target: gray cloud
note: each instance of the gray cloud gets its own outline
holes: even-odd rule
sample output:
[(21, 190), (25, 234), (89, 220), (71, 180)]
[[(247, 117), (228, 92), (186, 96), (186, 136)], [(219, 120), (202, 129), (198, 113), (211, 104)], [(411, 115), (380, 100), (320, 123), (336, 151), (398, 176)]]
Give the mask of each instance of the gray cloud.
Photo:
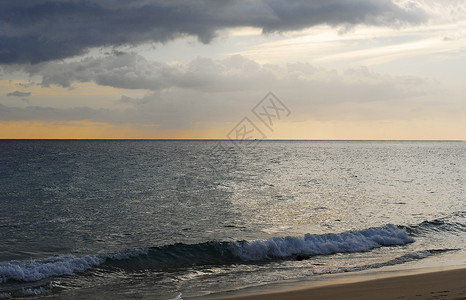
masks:
[(23, 97), (27, 97), (31, 95), (31, 92), (25, 92), (16, 91), (8, 93), (7, 92), (6, 96)]
[(417, 6), (403, 7), (397, 5), (391, 0), (308, 0), (263, 0), (259, 1), (245, 0), (232, 1), (200, 0), (142, 1), (108, 0), (103, 1), (91, 0), (84, 1), (64, 0), (38, 0), (34, 1), (0, 1), (0, 63), (8, 64), (25, 63), (36, 63), (64, 58), (83, 54), (88, 48), (95, 47), (127, 45), (135, 45), (146, 42), (165, 42), (187, 35), (195, 36), (204, 43), (209, 43), (215, 36), (218, 30), (243, 26), (249, 26), (260, 28), (265, 32), (282, 32), (302, 29), (321, 24), (352, 26), (360, 24), (387, 26), (398, 26), (402, 24), (417, 23), (424, 21), (427, 17), (424, 11)]
[(84, 107), (62, 109), (50, 107), (30, 106), (23, 108), (7, 106), (0, 104), (0, 120), (7, 121), (23, 121), (34, 120), (57, 121), (77, 121), (84, 120), (99, 121), (117, 123), (119, 118), (121, 118), (120, 114), (117, 110), (95, 109)]
[[(62, 108), (34, 106), (20, 107), (13, 107), (0, 104), (0, 121), (29, 121), (33, 120), (50, 121), (89, 121), (102, 122), (116, 124), (134, 124), (157, 125), (163, 128), (177, 129), (178, 128), (189, 128), (193, 123), (201, 121), (213, 122), (224, 121), (221, 117), (225, 117), (226, 113), (221, 111), (214, 111), (220, 105), (208, 106), (200, 106), (194, 103), (185, 104), (182, 99), (170, 99), (173, 101), (168, 103), (167, 98), (157, 98), (158, 101), (123, 109), (112, 108), (108, 109), (98, 109), (86, 107)], [(154, 94), (144, 98), (153, 100)], [(136, 101), (141, 101), (141, 99), (132, 99)], [(207, 121), (206, 117), (211, 117)]]
[[(454, 105), (434, 104), (430, 103), (442, 90), (438, 84), (428, 79), (409, 76), (395, 76), (371, 72), (366, 68), (349, 69), (343, 72), (317, 67), (307, 63), (297, 63), (285, 65), (260, 64), (239, 55), (217, 60), (205, 58), (199, 58), (185, 64), (171, 65), (160, 62), (149, 61), (137, 54), (129, 53), (98, 58), (86, 58), (82, 62), (64, 63), (51, 62), (24, 67), (30, 74), (43, 76), (43, 86), (57, 84), (71, 88), (75, 82), (94, 82), (120, 88), (148, 90), (146, 95), (140, 98), (125, 96), (116, 99), (113, 105), (106, 109), (93, 109), (84, 107), (63, 109), (30, 106), (25, 108), (0, 107), (0, 120), (86, 120), (115, 123), (155, 124), (163, 128), (191, 128), (200, 122), (236, 122), (249, 113), (252, 108), (269, 90), (273, 90), (291, 109), (295, 120), (305, 120), (310, 118), (322, 120), (331, 120), (349, 118), (366, 120), (371, 118), (388, 119), (407, 119), (418, 115), (432, 116), (447, 106), (465, 112)], [(441, 112), (445, 115), (452, 112)]]
[(135, 53), (128, 53), (115, 56), (109, 56), (98, 58), (86, 58), (78, 62), (67, 63), (53, 62), (26, 66), (22, 69), (31, 75), (38, 75), (42, 77), (42, 87), (48, 87), (53, 84), (70, 88), (73, 82), (95, 82), (100, 85), (129, 89), (145, 89), (153, 91), (174, 88), (182, 88), (217, 92), (241, 89), (255, 89), (269, 86), (276, 78), (274, 67), (264, 67), (253, 61), (239, 55), (233, 56), (223, 60), (215, 60), (208, 58), (199, 58), (185, 64), (171, 65), (163, 62), (149, 61)]
[(35, 85), (35, 83), (33, 82), (30, 82), (26, 83), (16, 83), (16, 86), (23, 88), (28, 88)]
[[(97, 84), (127, 89), (145, 89), (151, 91), (164, 91), (172, 93), (178, 89), (208, 93), (223, 93), (243, 91), (262, 91), (272, 89), (287, 89), (301, 91), (314, 96), (314, 101), (323, 101), (327, 99), (338, 99), (339, 95), (345, 96), (345, 101), (349, 100), (358, 102), (365, 101), (379, 101), (396, 98), (431, 93), (433, 83), (417, 77), (384, 75), (371, 72), (366, 68), (350, 69), (342, 73), (322, 68), (318, 68), (308, 63), (296, 63), (283, 66), (268, 64), (263, 65), (239, 55), (232, 56), (225, 59), (216, 60), (208, 58), (198, 58), (185, 64), (171, 65), (162, 62), (150, 61), (135, 53), (127, 53), (116, 56), (110, 56), (98, 58), (86, 58), (79, 62), (67, 63), (52, 62), (43, 64), (26, 66), (24, 70), (30, 74), (42, 76), (42, 86), (47, 87), (53, 84), (71, 88), (73, 82), (96, 82)], [(142, 99), (136, 100), (122, 97), (121, 102), (137, 104), (148, 103), (149, 99)]]

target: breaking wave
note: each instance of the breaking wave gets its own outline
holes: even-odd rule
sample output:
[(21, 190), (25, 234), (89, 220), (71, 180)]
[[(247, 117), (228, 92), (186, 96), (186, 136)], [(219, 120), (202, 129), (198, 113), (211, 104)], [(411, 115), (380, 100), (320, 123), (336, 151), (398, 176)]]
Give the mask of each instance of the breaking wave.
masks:
[(356, 231), (349, 231), (337, 234), (324, 234), (320, 235), (310, 234), (299, 236), (276, 237), (266, 240), (223, 242), (212, 241), (198, 244), (176, 244), (143, 249), (136, 249), (119, 252), (80, 256), (66, 255), (28, 261), (12, 261), (5, 263), (0, 263), (0, 284), (9, 281), (19, 281), (28, 282), (40, 280), (49, 277), (73, 274), (86, 271), (95, 267), (113, 267), (125, 269), (160, 269), (164, 270), (197, 265), (223, 265), (235, 263), (247, 263), (271, 260), (298, 258), (332, 254), (368, 251), (372, 249), (387, 246), (403, 245), (414, 242), (405, 229), (392, 225), (388, 225), (378, 228), (372, 228)]

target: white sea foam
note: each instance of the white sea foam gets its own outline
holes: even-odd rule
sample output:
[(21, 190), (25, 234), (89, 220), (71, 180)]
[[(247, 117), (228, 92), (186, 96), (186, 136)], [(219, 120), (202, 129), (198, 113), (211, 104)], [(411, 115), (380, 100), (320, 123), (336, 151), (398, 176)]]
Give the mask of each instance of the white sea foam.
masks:
[(174, 298), (168, 300), (183, 300), (182, 295), (182, 293), (180, 293)]
[(108, 259), (119, 260), (126, 259), (147, 253), (147, 249), (136, 249), (132, 250), (111, 253), (94, 255), (76, 256), (60, 256), (43, 259), (27, 261), (16, 261), (0, 264), (0, 284), (9, 280), (26, 281), (35, 281), (52, 276), (69, 275), (73, 274), (76, 272), (81, 272), (102, 264)]
[(20, 297), (27, 296), (33, 296), (45, 294), (50, 292), (50, 287), (46, 287), (40, 286), (41, 287), (20, 288), (20, 289), (7, 292), (0, 292), (0, 299), (4, 299)]
[(392, 225), (388, 225), (380, 228), (374, 228), (358, 231), (351, 231), (338, 234), (331, 234), (317, 235), (307, 234), (302, 237), (289, 236), (285, 237), (275, 237), (268, 240), (263, 240), (248, 242), (235, 249), (235, 254), (244, 260), (250, 261), (283, 257), (289, 257), (295, 255), (320, 255), (336, 253), (368, 251), (368, 250), (384, 246), (409, 244), (414, 241), (404, 230)]
[(16, 261), (0, 264), (0, 282), (5, 282), (9, 280), (26, 281), (36, 281), (47, 277), (70, 274), (86, 270), (92, 267), (103, 263), (106, 260), (102, 257), (91, 255), (87, 255), (79, 257), (69, 256), (61, 256), (39, 260), (35, 260), (28, 262), (22, 262)]
[(50, 289), (48, 289), (43, 287), (39, 287), (37, 288), (28, 288), (22, 289), (20, 293), (17, 294), (27, 296), (34, 295), (38, 295), (50, 292)]

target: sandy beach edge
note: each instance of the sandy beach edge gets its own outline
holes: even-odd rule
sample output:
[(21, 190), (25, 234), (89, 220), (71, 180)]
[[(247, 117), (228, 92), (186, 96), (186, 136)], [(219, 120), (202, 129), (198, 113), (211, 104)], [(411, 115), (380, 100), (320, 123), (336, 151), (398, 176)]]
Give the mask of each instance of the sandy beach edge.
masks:
[(377, 275), (375, 278), (370, 274), (358, 276), (339, 276), (322, 281), (314, 282), (301, 282), (253, 288), (237, 292), (215, 294), (200, 298), (207, 299), (250, 299), (254, 300), (277, 299), (371, 299), (466, 299), (466, 264), (462, 266), (418, 269)]

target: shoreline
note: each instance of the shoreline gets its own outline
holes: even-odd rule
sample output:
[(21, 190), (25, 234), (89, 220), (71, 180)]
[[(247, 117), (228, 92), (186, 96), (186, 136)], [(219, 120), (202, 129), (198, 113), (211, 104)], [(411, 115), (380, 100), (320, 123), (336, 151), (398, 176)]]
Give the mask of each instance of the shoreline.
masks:
[(380, 273), (339, 274), (315, 281), (293, 281), (272, 285), (259, 286), (233, 291), (207, 295), (198, 299), (224, 299), (235, 300), (250, 299), (254, 300), (277, 299), (326, 299), (330, 300), (343, 299), (441, 299), (466, 299), (466, 265), (458, 265), (460, 266), (439, 267), (392, 271)]

